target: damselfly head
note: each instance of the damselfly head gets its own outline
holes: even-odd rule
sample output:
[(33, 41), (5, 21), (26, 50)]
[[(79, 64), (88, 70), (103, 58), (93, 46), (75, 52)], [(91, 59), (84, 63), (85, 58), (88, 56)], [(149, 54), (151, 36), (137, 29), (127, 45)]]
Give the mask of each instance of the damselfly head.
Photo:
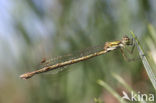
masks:
[(132, 45), (132, 40), (127, 36), (125, 36), (123, 37), (121, 42), (125, 45)]

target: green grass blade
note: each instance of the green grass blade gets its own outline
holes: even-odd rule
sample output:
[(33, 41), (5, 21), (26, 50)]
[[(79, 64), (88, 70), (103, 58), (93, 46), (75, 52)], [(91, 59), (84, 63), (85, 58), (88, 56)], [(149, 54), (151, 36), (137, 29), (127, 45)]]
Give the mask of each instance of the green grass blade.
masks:
[(131, 91), (133, 91), (131, 87), (125, 82), (123, 78), (122, 78), (118, 75), (116, 73), (112, 73), (112, 76), (120, 83), (130, 92)]
[(139, 42), (137, 38), (133, 32), (131, 32), (132, 35), (135, 40), (136, 45), (141, 59), (147, 73), (150, 80), (151, 80), (153, 87), (154, 85), (155, 91), (156, 89), (156, 78), (154, 73), (145, 55), (144, 54), (143, 49), (141, 47)]
[(101, 80), (98, 80), (97, 83), (108, 90), (111, 94), (115, 97), (122, 103), (128, 103), (122, 99), (120, 95), (118, 95), (118, 93), (114, 90), (105, 82)]
[[(136, 94), (137, 94), (124, 80), (123, 78), (115, 73), (112, 73), (112, 76), (120, 83), (129, 91), (127, 92), (132, 92)], [(146, 103), (144, 100), (142, 101), (137, 101), (140, 103)], [(137, 97), (136, 99), (138, 99)]]

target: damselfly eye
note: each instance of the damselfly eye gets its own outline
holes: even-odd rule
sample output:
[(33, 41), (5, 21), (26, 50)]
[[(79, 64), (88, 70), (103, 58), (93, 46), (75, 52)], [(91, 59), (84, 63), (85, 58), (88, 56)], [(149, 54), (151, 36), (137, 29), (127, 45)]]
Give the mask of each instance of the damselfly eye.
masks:
[(127, 45), (131, 45), (132, 44), (130, 38), (128, 36), (124, 36), (122, 39), (122, 43)]

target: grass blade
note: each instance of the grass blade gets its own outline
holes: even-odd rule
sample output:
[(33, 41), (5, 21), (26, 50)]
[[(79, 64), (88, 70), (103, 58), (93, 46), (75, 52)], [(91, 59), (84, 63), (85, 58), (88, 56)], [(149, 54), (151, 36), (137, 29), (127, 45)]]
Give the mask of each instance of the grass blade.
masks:
[(141, 59), (147, 73), (150, 80), (151, 80), (152, 84), (156, 91), (156, 78), (154, 73), (145, 55), (144, 54), (143, 49), (141, 47), (139, 42), (137, 38), (133, 32), (131, 32), (132, 35), (135, 40), (136, 45)]
[[(132, 93), (137, 94), (124, 80), (123, 78), (115, 73), (112, 73), (112, 76), (120, 83), (129, 91), (127, 92), (134, 92)], [(137, 97), (136, 99), (137, 99), (139, 103), (147, 103), (143, 100), (144, 101), (139, 101)]]
[(122, 99), (120, 95), (117, 95), (119, 94), (115, 92), (117, 91), (115, 91), (105, 82), (101, 80), (98, 80), (97, 83), (108, 90), (111, 94), (115, 97), (122, 103), (128, 103)]

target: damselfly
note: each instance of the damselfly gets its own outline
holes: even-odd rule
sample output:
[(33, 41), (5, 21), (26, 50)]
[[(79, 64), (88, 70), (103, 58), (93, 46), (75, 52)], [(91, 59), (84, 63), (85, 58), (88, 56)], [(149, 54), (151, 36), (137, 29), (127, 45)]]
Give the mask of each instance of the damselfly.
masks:
[[(62, 60), (61, 57), (57, 63), (53, 63), (52, 65), (46, 65), (42, 67), (44, 68), (41, 68), (41, 69), (30, 72), (25, 73), (19, 76), (21, 77), (19, 78), (28, 79), (35, 75), (36, 74), (38, 74), (50, 71), (56, 69), (61, 68), (59, 67), (64, 67), (64, 66), (80, 62), (81, 61), (83, 61), (94, 57), (97, 56), (107, 53), (107, 52), (115, 50), (120, 48), (121, 49), (125, 47), (126, 46), (133, 45), (133, 40), (128, 37), (129, 36), (124, 36), (121, 40), (117, 41), (110, 42), (106, 42), (104, 45), (97, 47), (99, 46), (92, 48), (91, 48), (87, 50), (85, 51), (87, 52), (83, 52), (78, 55), (80, 56), (76, 56), (68, 55), (71, 56), (69, 59)], [(45, 59), (41, 61), (41, 63), (45, 63), (46, 61)], [(91, 49), (96, 49), (94, 50)], [(92, 51), (91, 53), (90, 50)]]

